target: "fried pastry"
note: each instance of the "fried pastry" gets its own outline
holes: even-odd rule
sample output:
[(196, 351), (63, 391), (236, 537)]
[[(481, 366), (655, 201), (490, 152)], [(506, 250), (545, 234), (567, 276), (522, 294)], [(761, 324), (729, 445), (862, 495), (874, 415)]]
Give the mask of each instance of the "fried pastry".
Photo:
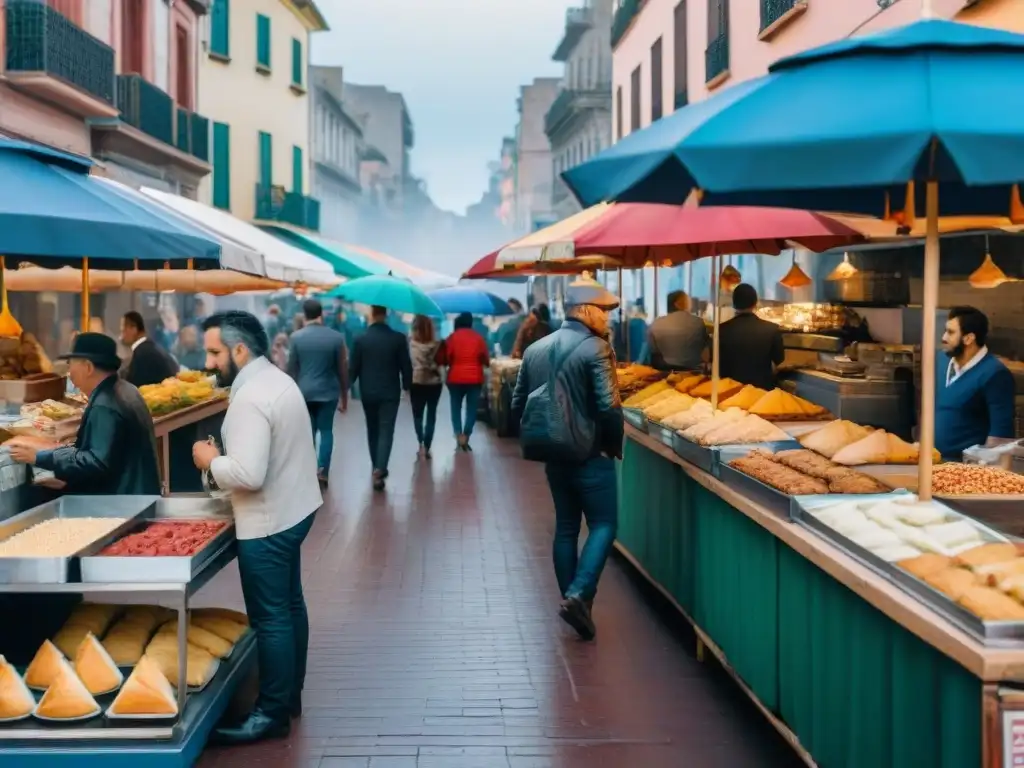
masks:
[(868, 474), (847, 468), (840, 467), (829, 470), (826, 475), (831, 493), (848, 494), (877, 494), (889, 492), (891, 489), (876, 478)]
[[(214, 670), (214, 657), (204, 650), (193, 646), (188, 646), (187, 653), (187, 661), (186, 682), (189, 687), (199, 688), (207, 683)], [(151, 659), (155, 662), (172, 685), (177, 686), (178, 682), (178, 655), (176, 647), (147, 648), (145, 656)]]
[(195, 626), (200, 627), (235, 645), (247, 631), (248, 627), (244, 625), (228, 619), (215, 616), (197, 616), (192, 619)]
[(178, 713), (177, 698), (173, 687), (162, 671), (158, 663), (151, 658), (144, 656), (126, 681), (110, 708), (111, 713), (119, 716), (134, 715), (174, 715)]
[(813, 451), (805, 449), (780, 450), (774, 454), (774, 460), (786, 466), (813, 477), (824, 480), (829, 480), (828, 474), (829, 470), (835, 469), (837, 465)]
[(714, 446), (765, 443), (776, 441), (789, 440), (788, 434), (769, 422), (755, 415), (747, 414), (741, 418), (719, 427), (706, 434), (700, 440), (700, 444), (708, 446)]
[[(720, 403), (738, 392), (743, 388), (743, 384), (730, 378), (719, 379), (718, 386), (718, 397)], [(698, 385), (688, 392), (691, 397), (710, 399), (712, 395), (713, 378), (708, 380)]]
[(807, 495), (828, 494), (828, 487), (823, 481), (808, 476), (773, 461), (760, 452), (755, 452), (748, 456), (729, 461), (730, 466), (788, 495)]
[(217, 658), (225, 658), (230, 654), (233, 648), (233, 643), (230, 642), (210, 631), (196, 625), (191, 625), (188, 629), (188, 643), (205, 650)]
[(1016, 557), (1017, 552), (1015, 544), (999, 542), (980, 545), (972, 548), (957, 555), (956, 560), (959, 565), (973, 568), (984, 565), (1005, 562)]
[(691, 394), (693, 389), (708, 380), (708, 377), (698, 374), (685, 376), (675, 383), (674, 386), (677, 391), (684, 394)]
[(806, 448), (814, 451), (830, 459), (840, 450), (848, 445), (855, 443), (871, 434), (871, 429), (846, 420), (836, 420), (819, 429), (800, 437), (799, 442)]
[(42, 717), (57, 720), (82, 718), (98, 712), (100, 707), (81, 681), (75, 674), (66, 660), (61, 660), (61, 670), (38, 704), (36, 714)]
[(0, 720), (9, 720), (26, 716), (34, 711), (36, 704), (33, 695), (12, 665), (11, 665), (0, 655)]
[(123, 676), (116, 664), (96, 637), (90, 633), (86, 637), (76, 653), (74, 660), (74, 671), (90, 693), (94, 695), (105, 693), (117, 689), (123, 681)]
[(49, 640), (45, 640), (38, 650), (28, 667), (25, 674), (25, 682), (29, 687), (42, 690), (47, 688), (53, 683), (61, 669), (61, 664), (66, 661), (58, 648)]
[(956, 600), (967, 590), (979, 584), (978, 577), (972, 572), (966, 569), (953, 567), (935, 572), (921, 578), (928, 584), (939, 591)]
[(990, 587), (976, 586), (963, 591), (958, 601), (962, 606), (986, 621), (1024, 621), (1024, 606), (1016, 600), (1000, 591)]
[(975, 566), (973, 570), (990, 586), (998, 586), (1008, 579), (1016, 577), (1024, 577), (1024, 557), (1017, 557), (1006, 561)]
[(918, 578), (923, 579), (951, 567), (953, 562), (950, 557), (932, 553), (925, 553), (918, 556), (896, 562), (897, 566)]
[(752, 385), (747, 385), (720, 404), (720, 408), (725, 409), (733, 407), (737, 407), (747, 411), (768, 392)]

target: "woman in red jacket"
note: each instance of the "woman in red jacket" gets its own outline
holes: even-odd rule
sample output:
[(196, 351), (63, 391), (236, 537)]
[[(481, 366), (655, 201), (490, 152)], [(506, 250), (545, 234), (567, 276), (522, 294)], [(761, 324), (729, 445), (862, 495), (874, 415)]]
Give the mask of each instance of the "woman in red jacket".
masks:
[[(453, 332), (438, 351), (439, 363), (448, 367), (447, 382), (450, 397), (452, 425), (458, 444), (458, 449), (467, 452), (471, 451), (469, 441), (475, 422), (479, 400), (484, 382), (484, 368), (489, 365), (489, 356), (486, 342), (482, 336), (472, 329), (473, 317), (468, 313), (463, 313), (456, 318)], [(461, 414), (465, 402), (465, 419)]]

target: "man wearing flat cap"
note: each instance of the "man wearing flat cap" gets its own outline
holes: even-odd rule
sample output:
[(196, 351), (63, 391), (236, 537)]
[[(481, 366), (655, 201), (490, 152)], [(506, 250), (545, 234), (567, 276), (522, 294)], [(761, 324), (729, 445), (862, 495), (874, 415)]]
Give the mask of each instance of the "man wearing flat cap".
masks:
[[(562, 596), (559, 614), (584, 640), (594, 639), (595, 628), (591, 612), (598, 581), (616, 537), (618, 516), (615, 459), (621, 458), (624, 427), (616, 380), (614, 355), (608, 340), (609, 311), (619, 306), (616, 298), (595, 281), (581, 280), (570, 285), (566, 294), (567, 319), (558, 330), (531, 345), (525, 354), (513, 395), (511, 413), (520, 423), (520, 438), (524, 459), (544, 462), (555, 509), (556, 526), (553, 550), (554, 569)], [(586, 518), (589, 534), (581, 552), (577, 551), (582, 519)]]
[(103, 334), (90, 332), (77, 335), (70, 354), (60, 356), (68, 361), (71, 383), (89, 398), (73, 446), (61, 446), (21, 437), (9, 441), (12, 458), (52, 472), (68, 493), (103, 495), (159, 495), (161, 491), (153, 420), (144, 401), (136, 387), (116, 375), (121, 364), (114, 340)]

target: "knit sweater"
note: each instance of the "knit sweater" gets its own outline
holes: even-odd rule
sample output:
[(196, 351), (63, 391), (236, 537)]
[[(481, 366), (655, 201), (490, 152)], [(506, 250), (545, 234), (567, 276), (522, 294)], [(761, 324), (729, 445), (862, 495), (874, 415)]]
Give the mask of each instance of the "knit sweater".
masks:
[(960, 461), (962, 452), (967, 448), (984, 443), (988, 437), (1012, 438), (1014, 434), (1015, 383), (1012, 374), (995, 356), (990, 353), (947, 385), (947, 373), (950, 361), (944, 354), (937, 360), (936, 383), (935, 444), (944, 459)]

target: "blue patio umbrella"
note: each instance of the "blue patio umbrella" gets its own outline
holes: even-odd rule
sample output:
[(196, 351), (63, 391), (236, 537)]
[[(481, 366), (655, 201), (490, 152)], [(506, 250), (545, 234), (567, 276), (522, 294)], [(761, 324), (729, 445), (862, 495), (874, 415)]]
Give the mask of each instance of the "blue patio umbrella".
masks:
[(398, 313), (419, 314), (438, 317), (443, 314), (437, 304), (425, 293), (412, 283), (388, 275), (386, 276), (371, 276), (359, 278), (345, 282), (328, 292), (325, 296), (359, 304), (382, 306)]
[(91, 161), (24, 142), (0, 138), (0, 253), (8, 257), (8, 264), (25, 259), (41, 266), (81, 265), (83, 257), (102, 264), (105, 269), (161, 268), (167, 263), (173, 268), (186, 266), (191, 258), (193, 268), (216, 268), (219, 263), (221, 244), (200, 229), (139, 196), (122, 193), (116, 187), (89, 175)]
[(926, 217), (922, 351), (922, 406), (919, 493), (930, 499), (934, 431), (936, 310), (939, 278), (939, 218), (959, 216), (1024, 221), (1019, 185), (1024, 176), (1024, 35), (938, 20), (924, 21), (873, 35), (846, 39), (782, 59), (771, 66), (767, 76), (735, 86), (712, 98), (686, 108), (625, 140), (562, 176), (586, 205), (602, 200), (681, 203), (694, 189), (702, 190), (701, 204), (783, 206), (894, 217), (911, 226), (921, 211)]
[(430, 292), (428, 296), (433, 299), (445, 314), (452, 314), (469, 313), (473, 315), (483, 315), (500, 316), (516, 314), (506, 301), (491, 293), (474, 288), (460, 286), (441, 289)]

